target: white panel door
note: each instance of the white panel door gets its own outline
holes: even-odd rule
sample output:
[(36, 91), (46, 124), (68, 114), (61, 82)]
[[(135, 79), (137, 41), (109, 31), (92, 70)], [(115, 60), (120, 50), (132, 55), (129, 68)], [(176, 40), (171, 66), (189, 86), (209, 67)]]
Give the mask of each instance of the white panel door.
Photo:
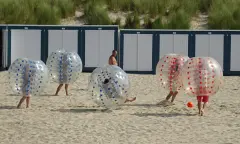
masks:
[(183, 55), (188, 56), (188, 34), (177, 34), (173, 35), (174, 37), (174, 51), (173, 51), (174, 53)]
[(48, 30), (48, 56), (53, 52), (57, 51), (56, 50), (64, 48), (63, 45), (63, 31), (65, 30)]
[(174, 51), (174, 38), (173, 34), (160, 34), (160, 50), (159, 59), (166, 54), (173, 53)]
[(99, 30), (86, 30), (85, 33), (85, 67), (99, 67), (99, 59), (100, 61), (99, 54), (99, 40), (100, 42), (99, 34)]
[(152, 48), (153, 35), (151, 34), (138, 34), (138, 51), (137, 49), (138, 57), (137, 59), (138, 63), (137, 70), (140, 71), (152, 71), (152, 52), (153, 46)]
[(78, 53), (78, 30), (64, 30), (63, 33), (63, 47), (66, 51), (70, 52), (74, 52)]
[(41, 60), (41, 30), (12, 30), (11, 33), (11, 62), (15, 61), (18, 58), (28, 58), (34, 60)]
[(137, 52), (138, 54), (137, 50), (138, 46), (137, 34), (124, 34), (123, 36), (124, 38), (124, 42), (122, 43), (124, 43), (123, 47), (124, 51), (123, 58), (123, 69), (127, 71), (137, 71), (137, 64), (138, 66), (137, 57)]
[(101, 66), (101, 67), (108, 64), (108, 60), (114, 49), (114, 30), (99, 30), (100, 36), (99, 53), (99, 66)]
[(26, 57), (25, 52), (26, 50), (24, 44), (25, 35), (24, 31), (26, 30), (11, 30), (11, 63), (13, 62), (18, 58), (22, 58)]
[(240, 52), (240, 35), (233, 35), (232, 33), (231, 38), (231, 61), (230, 70), (233, 71), (240, 71), (240, 54), (239, 56)]
[(25, 38), (24, 39), (25, 54), (27, 58), (34, 60), (41, 60), (41, 30), (25, 30), (24, 35)]
[(195, 41), (195, 56), (198, 57), (208, 57), (209, 55), (209, 35), (196, 34)]
[(217, 34), (215, 35), (214, 34), (210, 35), (210, 37), (209, 42), (210, 40), (209, 51), (210, 51), (209, 56), (213, 58), (218, 61), (218, 62), (221, 66), (223, 69), (223, 62), (224, 64), (223, 59), (224, 43), (224, 35), (222, 34)]

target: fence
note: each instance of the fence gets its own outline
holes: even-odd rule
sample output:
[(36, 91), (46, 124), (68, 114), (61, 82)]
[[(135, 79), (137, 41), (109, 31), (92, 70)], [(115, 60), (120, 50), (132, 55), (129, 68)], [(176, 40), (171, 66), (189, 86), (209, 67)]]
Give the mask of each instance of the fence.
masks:
[(104, 66), (107, 62), (112, 50), (115, 49), (119, 51), (117, 58), (120, 66), (126, 71), (130, 73), (134, 73), (155, 74), (155, 68), (160, 57), (168, 53), (177, 53), (187, 55), (190, 57), (199, 56), (209, 56), (214, 58), (219, 62), (223, 69), (225, 75), (240, 75), (240, 66), (237, 64), (240, 63), (240, 59), (238, 55), (240, 52), (240, 31), (197, 31), (175, 30), (120, 30), (120, 34), (117, 26), (61, 26), (17, 25), (0, 25), (0, 31), (2, 31), (1, 45), (2, 57), (1, 67), (8, 67), (17, 57), (25, 57), (33, 59), (42, 59), (45, 63), (50, 53), (60, 48), (64, 48), (68, 51), (73, 51), (78, 53), (83, 60), (83, 71), (91, 71), (96, 67)]

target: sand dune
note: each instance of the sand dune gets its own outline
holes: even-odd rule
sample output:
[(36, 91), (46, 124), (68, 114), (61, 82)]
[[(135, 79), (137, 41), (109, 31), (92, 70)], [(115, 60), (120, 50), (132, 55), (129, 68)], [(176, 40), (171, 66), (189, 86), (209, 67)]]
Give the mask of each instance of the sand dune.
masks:
[(203, 144), (207, 143), (216, 144), (228, 144), (232, 143), (236, 144), (240, 143), (240, 98), (239, 94), (240, 90), (240, 77), (225, 77), (225, 87), (215, 96), (210, 98), (210, 102), (205, 116), (201, 117), (196, 115), (197, 111), (196, 105), (193, 109), (186, 108), (186, 104), (189, 100), (196, 104), (196, 99), (180, 93), (177, 98), (175, 106), (165, 107), (159, 107), (154, 104), (164, 99), (167, 92), (159, 88), (154, 75), (129, 75), (131, 80), (132, 86), (131, 95), (138, 97), (136, 102), (123, 105), (120, 110), (108, 111), (101, 111), (101, 108), (94, 104), (86, 90), (89, 74), (83, 73), (80, 79), (75, 84), (70, 87), (71, 96), (65, 96), (63, 89), (58, 96), (52, 96), (55, 92), (57, 84), (53, 84), (48, 87), (42, 96), (31, 97), (31, 108), (27, 109), (15, 109), (20, 97), (18, 96), (9, 96), (10, 92), (7, 92), (5, 87), (7, 79), (6, 72), (0, 72), (0, 83), (1, 92), (0, 99), (0, 144), (84, 144), (164, 144), (173, 143), (178, 144), (182, 143), (187, 144)]

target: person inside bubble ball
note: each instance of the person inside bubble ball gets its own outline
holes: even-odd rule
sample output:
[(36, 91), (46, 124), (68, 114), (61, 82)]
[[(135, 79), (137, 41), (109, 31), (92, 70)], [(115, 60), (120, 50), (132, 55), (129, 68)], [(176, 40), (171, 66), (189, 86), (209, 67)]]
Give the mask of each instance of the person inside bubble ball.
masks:
[[(62, 75), (60, 79), (62, 80), (60, 80), (61, 82), (58, 87), (56, 91), (55, 95), (56, 97), (64, 84), (65, 84), (65, 90), (67, 97), (68, 95), (68, 90), (69, 84), (65, 83), (67, 80), (67, 73), (68, 63), (67, 65), (66, 63), (62, 65)], [(63, 58), (66, 59), (66, 57)]]
[[(113, 50), (112, 53), (113, 54), (109, 57), (108, 64), (111, 65), (116, 65), (117, 67), (118, 64), (116, 58), (117, 54), (117, 50)], [(132, 102), (136, 100), (136, 97), (130, 99), (126, 99), (125, 103), (130, 102)]]
[[(113, 85), (111, 86), (109, 85), (111, 84), (110, 81), (111, 77), (110, 79), (105, 79), (103, 83), (103, 88), (108, 97), (110, 98), (115, 97), (111, 94), (116, 94), (117, 92)], [(110, 88), (111, 88), (111, 93), (110, 91), (109, 87)]]
[[(176, 59), (171, 63), (173, 63), (173, 67), (172, 65), (169, 70), (170, 70), (170, 78), (169, 76), (171, 88), (169, 93), (164, 101), (159, 102), (157, 105), (159, 105), (163, 103), (165, 103), (167, 105), (171, 105), (175, 104), (173, 103), (178, 93), (177, 87), (176, 84), (177, 79), (179, 74), (178, 65), (178, 59)], [(170, 97), (171, 99), (170, 103), (169, 104)]]
[(119, 85), (114, 82), (111, 82), (111, 78), (108, 79), (105, 79), (103, 83), (103, 89), (105, 93), (108, 97), (109, 98), (116, 98), (121, 96), (122, 92), (119, 88), (118, 86)]
[[(199, 83), (205, 83), (205, 85), (199, 86), (196, 88), (195, 89), (197, 93), (198, 113), (201, 116), (203, 116), (204, 112), (204, 108), (205, 109), (207, 104), (209, 100), (208, 90), (208, 86), (206, 85), (208, 85), (207, 78), (208, 78), (207, 76), (208, 72), (204, 70), (196, 70), (196, 72), (194, 72), (199, 74), (199, 77), (203, 77), (201, 78)], [(201, 68), (202, 68), (203, 65), (200, 61), (198, 67)]]
[(198, 92), (201, 91), (202, 91), (200, 95), (200, 92), (197, 97), (198, 105), (198, 114), (201, 116), (203, 116), (204, 112), (204, 108), (205, 109), (208, 102), (209, 98), (207, 91), (207, 87), (202, 87), (204, 88), (200, 88), (198, 91)]
[(32, 78), (34, 75), (33, 70), (31, 76), (29, 72), (29, 64), (26, 64), (24, 68), (25, 69), (24, 72), (25, 70), (24, 75), (24, 82), (22, 90), (23, 94), (23, 96), (20, 100), (17, 106), (17, 108), (20, 108), (23, 102), (26, 100), (26, 108), (30, 107), (29, 106), (31, 93), (30, 95), (30, 87), (32, 79)]

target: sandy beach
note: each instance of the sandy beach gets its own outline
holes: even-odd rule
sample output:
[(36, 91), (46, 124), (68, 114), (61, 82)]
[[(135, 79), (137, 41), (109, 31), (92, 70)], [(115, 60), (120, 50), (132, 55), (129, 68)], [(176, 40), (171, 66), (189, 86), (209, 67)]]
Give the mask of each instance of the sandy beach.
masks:
[[(204, 144), (208, 143), (213, 144), (240, 144), (240, 77), (224, 77), (224, 88), (219, 91), (215, 96), (211, 97), (205, 116), (201, 117), (197, 115), (196, 98), (187, 96), (182, 92), (177, 96), (175, 105), (167, 107), (156, 106), (156, 103), (164, 99), (168, 92), (159, 87), (154, 75), (137, 75), (129, 74), (131, 82), (131, 96), (136, 96), (137, 100), (132, 103), (125, 104), (118, 110), (110, 111), (101, 111), (102, 108), (98, 107), (92, 100), (86, 89), (88, 80), (89, 73), (83, 73), (79, 79), (75, 84), (70, 86), (69, 92), (72, 96), (65, 96), (63, 88), (58, 96), (52, 96), (55, 92), (56, 88), (58, 84), (52, 82), (41, 96), (31, 97), (31, 107), (27, 110), (23, 104), (22, 109), (15, 109), (20, 97), (18, 96), (13, 96), (6, 90), (7, 78), (7, 72), (1, 72), (0, 75), (0, 126), (0, 144), (169, 144), (171, 143), (178, 144), (182, 143), (187, 144)], [(189, 108), (185, 106), (188, 101), (194, 102), (194, 108)]]

